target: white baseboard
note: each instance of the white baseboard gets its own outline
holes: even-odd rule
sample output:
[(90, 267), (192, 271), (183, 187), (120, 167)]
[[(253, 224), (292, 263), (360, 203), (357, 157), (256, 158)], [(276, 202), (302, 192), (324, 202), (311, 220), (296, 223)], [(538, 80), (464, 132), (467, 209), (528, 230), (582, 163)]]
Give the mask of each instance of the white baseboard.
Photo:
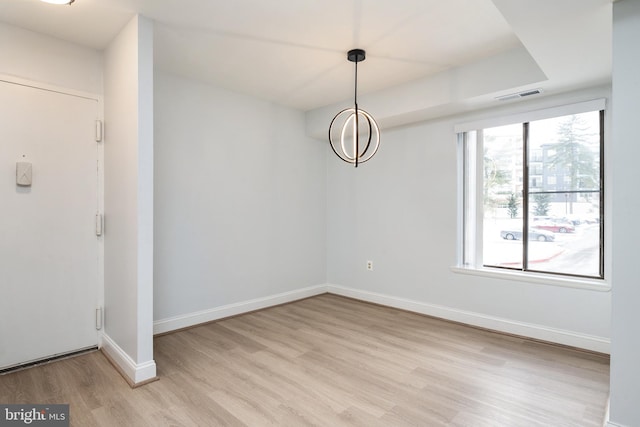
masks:
[(117, 365), (118, 370), (126, 377), (127, 382), (134, 387), (140, 384), (147, 382), (156, 378), (156, 365), (154, 360), (141, 363), (137, 363), (112, 339), (108, 335), (103, 333), (100, 340), (101, 344), (100, 348), (104, 351), (112, 362)]
[(250, 300), (154, 321), (154, 334), (164, 333), (281, 304), (325, 293), (330, 293), (350, 297), (356, 299), (463, 323), (484, 328), (589, 350), (607, 354), (610, 354), (610, 340), (607, 338), (595, 336), (528, 323), (432, 304), (331, 284), (314, 286), (261, 298)]
[(423, 314), (502, 332), (589, 350), (607, 354), (610, 354), (610, 340), (607, 338), (582, 334), (571, 331), (558, 329), (540, 325), (516, 321), (432, 304), (371, 292), (335, 285), (327, 284), (327, 292), (334, 294)]
[(325, 293), (327, 292), (326, 285), (317, 285), (293, 291), (286, 292), (266, 297), (249, 300), (205, 310), (154, 321), (153, 329), (155, 334), (164, 333), (204, 323), (261, 309), (298, 300)]
[(626, 426), (619, 424), (614, 423), (610, 421), (607, 421), (604, 425), (604, 427), (626, 427)]

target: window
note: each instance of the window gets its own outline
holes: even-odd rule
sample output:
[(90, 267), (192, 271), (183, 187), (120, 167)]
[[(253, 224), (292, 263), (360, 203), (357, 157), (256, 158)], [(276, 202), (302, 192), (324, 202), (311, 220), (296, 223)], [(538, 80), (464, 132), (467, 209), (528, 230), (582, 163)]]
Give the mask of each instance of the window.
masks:
[(531, 153), (530, 160), (533, 162), (541, 162), (543, 159), (543, 151), (541, 150), (532, 150)]
[(589, 110), (572, 114), (559, 115), (495, 127), (475, 127), (458, 133), (461, 151), (462, 179), (462, 263), (467, 267), (484, 267), (590, 278), (604, 278), (603, 245), (604, 238), (603, 219), (603, 184), (604, 110)]
[(542, 175), (543, 173), (543, 165), (540, 163), (534, 164), (530, 163), (530, 175)]
[(534, 188), (539, 188), (540, 186), (540, 182), (539, 178), (535, 177), (532, 177), (531, 180), (531, 187)]

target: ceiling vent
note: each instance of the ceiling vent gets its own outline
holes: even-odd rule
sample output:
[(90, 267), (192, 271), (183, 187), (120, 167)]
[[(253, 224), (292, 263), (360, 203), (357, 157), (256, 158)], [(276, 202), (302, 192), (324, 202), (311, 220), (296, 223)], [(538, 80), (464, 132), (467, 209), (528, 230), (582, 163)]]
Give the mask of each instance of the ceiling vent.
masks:
[(507, 95), (499, 96), (494, 99), (496, 99), (500, 101), (504, 101), (523, 98), (529, 96), (536, 95), (542, 93), (543, 91), (542, 89), (538, 88), (539, 89), (535, 89)]

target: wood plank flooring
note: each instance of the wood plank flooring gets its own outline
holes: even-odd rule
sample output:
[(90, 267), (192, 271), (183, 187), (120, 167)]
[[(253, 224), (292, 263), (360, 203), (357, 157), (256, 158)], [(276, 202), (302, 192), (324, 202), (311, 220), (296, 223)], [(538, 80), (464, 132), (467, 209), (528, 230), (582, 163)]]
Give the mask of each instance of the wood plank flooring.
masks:
[(602, 426), (609, 384), (609, 357), (497, 334), (415, 314), (327, 294), (155, 338), (155, 356), (160, 380), (132, 390), (98, 351), (54, 363), (0, 376), (0, 403), (70, 403), (71, 425), (78, 426), (387, 426), (468, 426), (472, 427), (565, 426)]

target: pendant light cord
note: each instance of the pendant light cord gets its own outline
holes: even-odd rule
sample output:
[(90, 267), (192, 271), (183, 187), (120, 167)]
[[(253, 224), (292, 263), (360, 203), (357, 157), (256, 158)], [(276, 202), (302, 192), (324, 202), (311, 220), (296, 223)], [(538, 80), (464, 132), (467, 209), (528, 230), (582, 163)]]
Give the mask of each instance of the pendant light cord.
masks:
[(355, 118), (355, 133), (354, 137), (355, 141), (355, 148), (354, 152), (355, 162), (355, 167), (358, 168), (359, 150), (359, 116), (357, 100), (358, 74), (358, 62), (356, 59), (355, 64), (355, 73), (354, 96)]
[(358, 78), (358, 73), (357, 71), (358, 63), (356, 60), (355, 65), (355, 75), (354, 82), (355, 80), (354, 91), (354, 102), (357, 106), (357, 96)]

